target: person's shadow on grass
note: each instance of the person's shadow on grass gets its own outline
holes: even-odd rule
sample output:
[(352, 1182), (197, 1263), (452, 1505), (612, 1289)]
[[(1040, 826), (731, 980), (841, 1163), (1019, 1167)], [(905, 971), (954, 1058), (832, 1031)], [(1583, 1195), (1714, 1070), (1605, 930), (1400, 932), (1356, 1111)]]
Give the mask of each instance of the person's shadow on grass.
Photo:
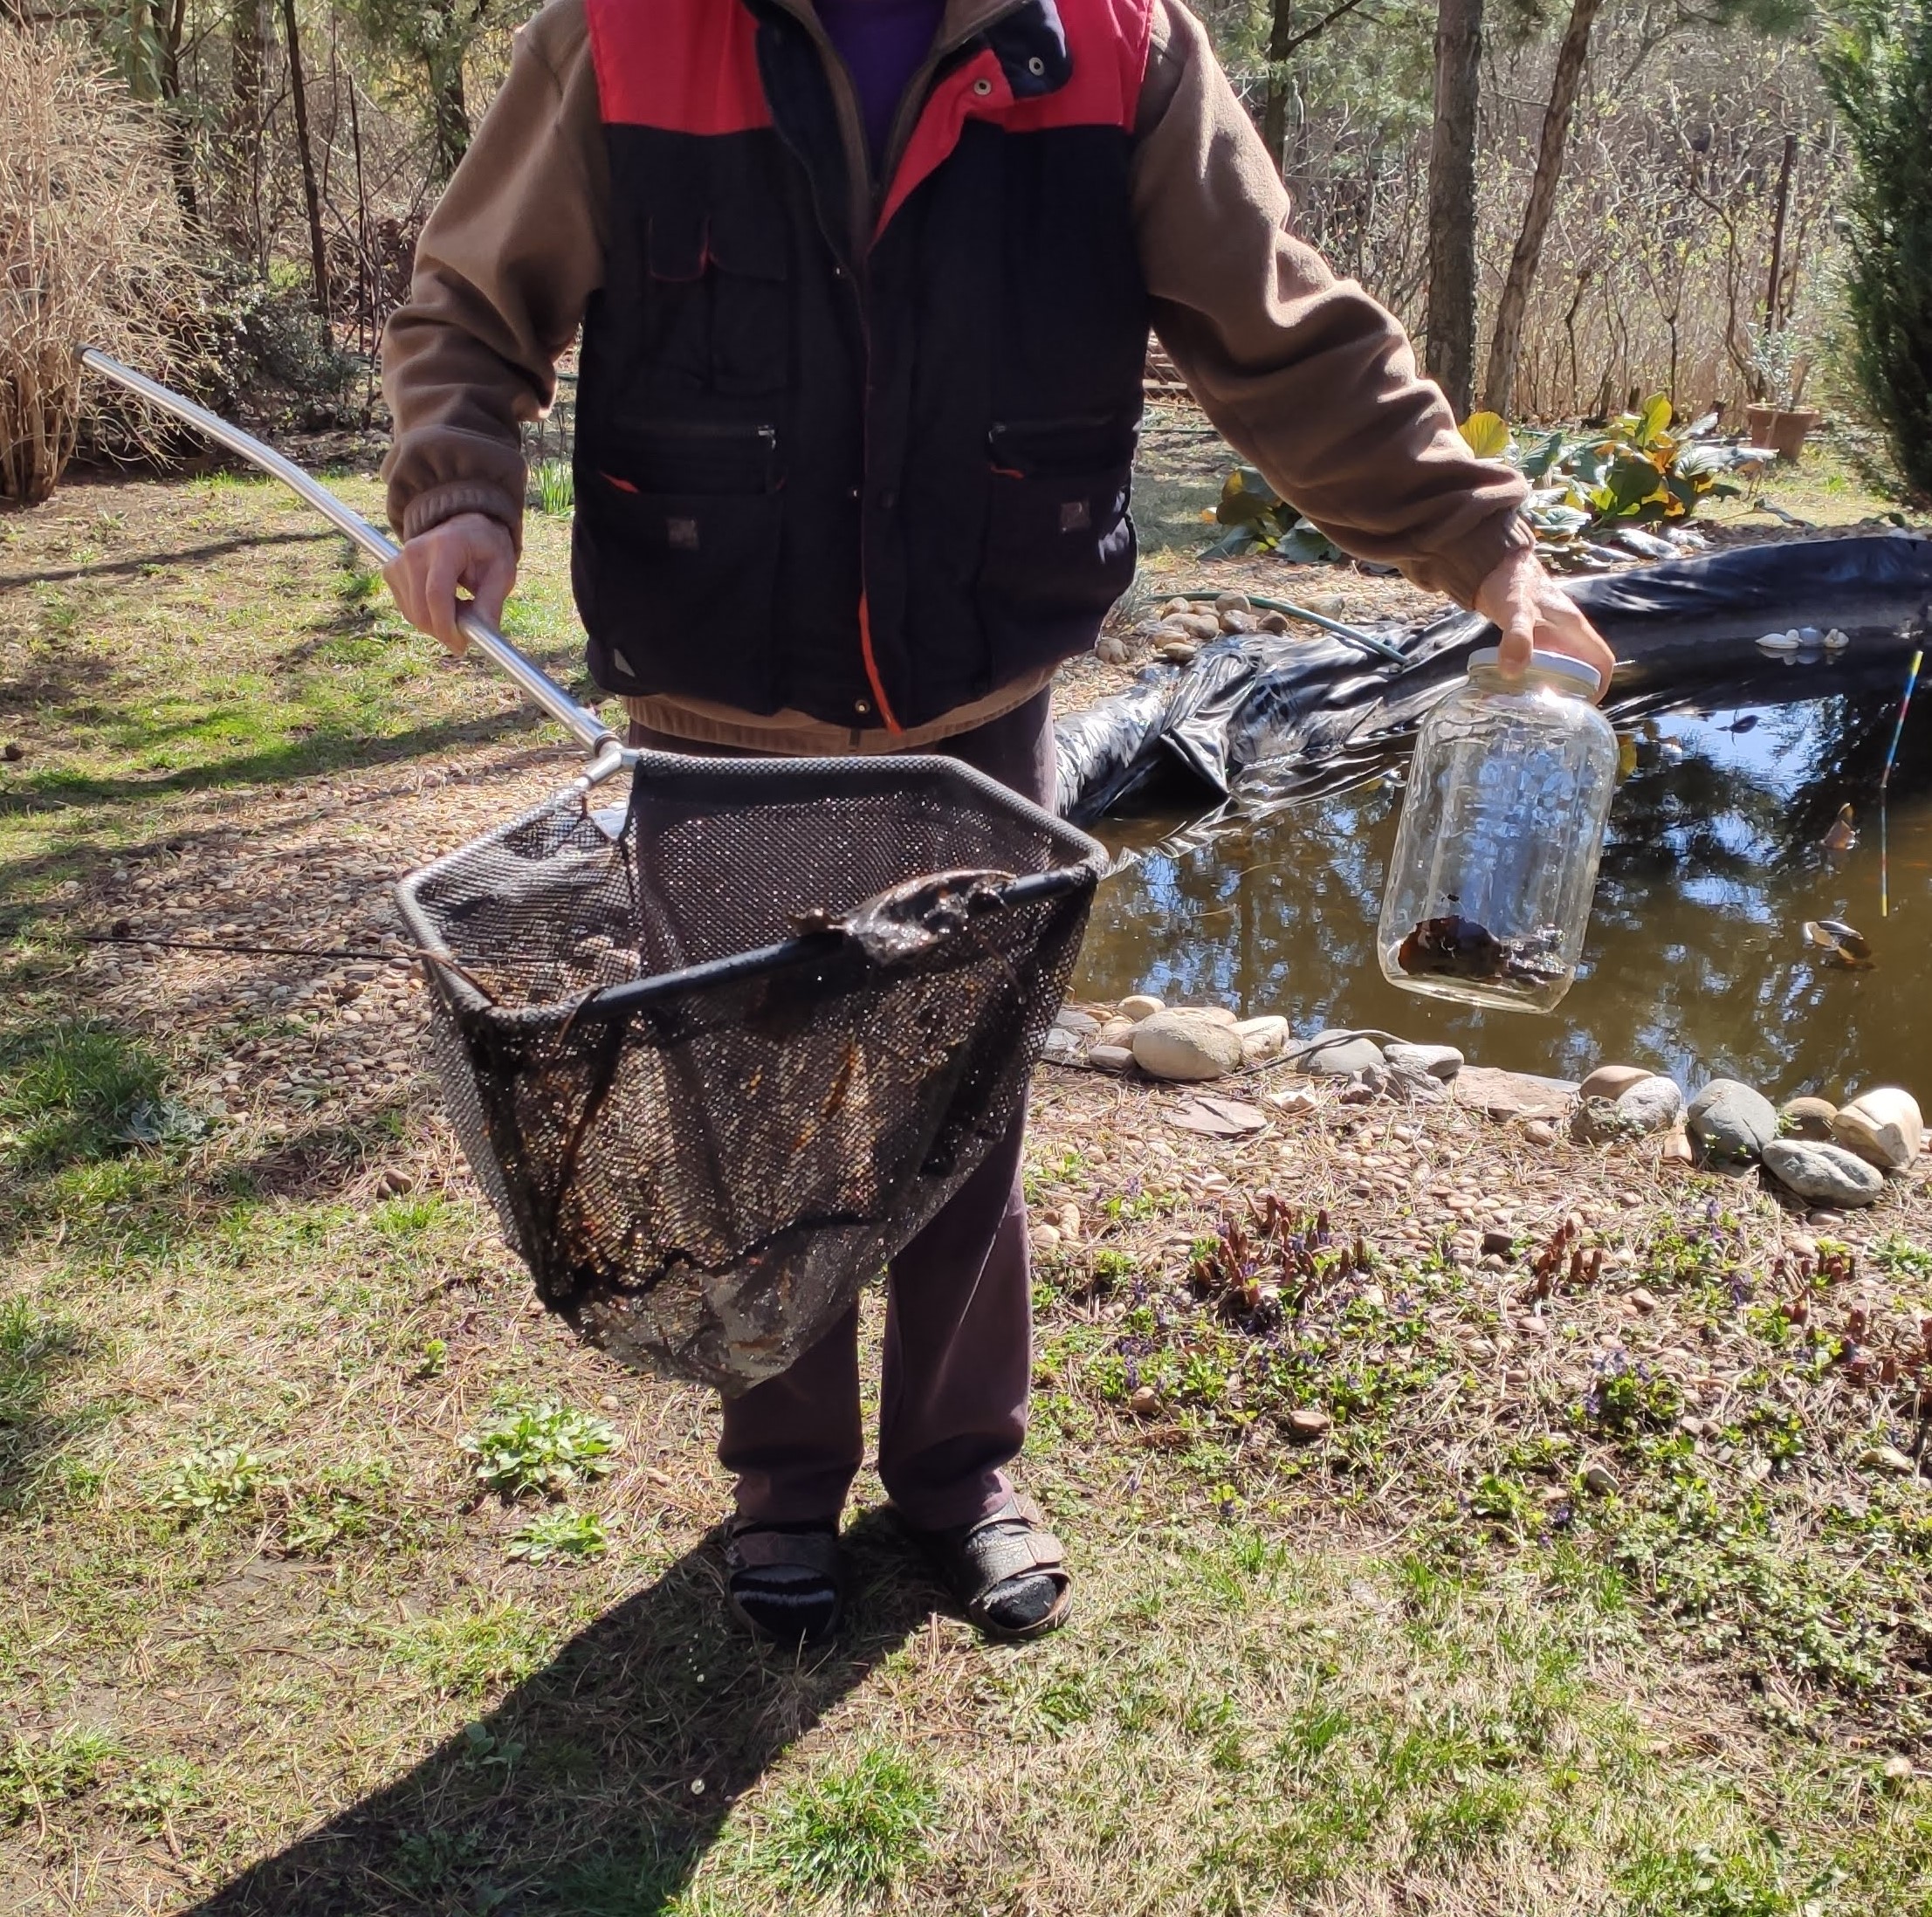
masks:
[(792, 1656), (755, 1650), (725, 1613), (719, 1556), (709, 1541), (570, 1640), (549, 1664), (399, 1778), (244, 1872), (192, 1908), (192, 1917), (349, 1917), (392, 1913), (571, 1914), (571, 1917), (646, 1917), (664, 1908), (688, 1880), (735, 1802), (787, 1748), (832, 1709), (926, 1621), (935, 1592), (918, 1577), (890, 1519), (877, 1510), (863, 1515), (846, 1533), (851, 1603), (846, 1624), (831, 1646)]

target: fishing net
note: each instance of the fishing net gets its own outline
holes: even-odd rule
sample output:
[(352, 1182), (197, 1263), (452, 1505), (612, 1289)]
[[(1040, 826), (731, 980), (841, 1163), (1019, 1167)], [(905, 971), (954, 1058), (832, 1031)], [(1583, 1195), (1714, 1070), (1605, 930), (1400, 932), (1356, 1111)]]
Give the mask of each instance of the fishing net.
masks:
[(545, 1302), (619, 1357), (737, 1391), (783, 1371), (834, 1323), (863, 1285), (932, 1218), (1011, 1124), (1066, 987), (1104, 855), (1090, 840), (981, 775), (950, 759), (716, 760), (642, 753), (627, 810), (595, 813), (568, 793), (410, 876), (398, 889), (402, 913), (429, 961), (434, 1062), (461, 1145)]

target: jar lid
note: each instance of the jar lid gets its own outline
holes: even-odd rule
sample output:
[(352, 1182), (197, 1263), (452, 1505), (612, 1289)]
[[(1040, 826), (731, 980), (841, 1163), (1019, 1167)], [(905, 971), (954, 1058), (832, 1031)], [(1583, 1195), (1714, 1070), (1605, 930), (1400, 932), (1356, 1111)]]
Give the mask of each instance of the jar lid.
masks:
[(1602, 687), (1601, 677), (1595, 669), (1584, 661), (1554, 650), (1538, 649), (1533, 650), (1523, 682), (1505, 681), (1498, 670), (1501, 648), (1493, 646), (1476, 649), (1468, 657), (1468, 670), (1472, 678), (1481, 672), (1500, 684), (1544, 684), (1564, 691), (1593, 698)]

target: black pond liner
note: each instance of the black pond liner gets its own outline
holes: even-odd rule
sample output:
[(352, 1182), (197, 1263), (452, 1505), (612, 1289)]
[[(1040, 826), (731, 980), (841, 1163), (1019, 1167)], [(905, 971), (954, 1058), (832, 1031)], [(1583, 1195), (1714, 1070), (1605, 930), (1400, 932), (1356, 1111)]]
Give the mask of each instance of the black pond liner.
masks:
[[(1496, 641), (1495, 629), (1479, 615), (1459, 611), (1417, 626), (1373, 629), (1401, 647), (1404, 664), (1370, 658), (1350, 642), (1324, 636), (1235, 635), (1207, 645), (1186, 668), (1151, 667), (1131, 689), (1057, 725), (1058, 810), (1083, 824), (1122, 807), (1257, 806), (1349, 789), (1405, 755), (1424, 716), (1462, 679), (1469, 654)], [(1932, 617), (1932, 539), (1894, 533), (1767, 544), (1564, 583), (1614, 649), (1619, 663), (1604, 711), (1617, 724), (1687, 704), (1776, 706), (1838, 694), (1898, 697), (1908, 658)], [(1766, 655), (1756, 642), (1765, 635), (1802, 627), (1843, 630), (1852, 642), (1838, 654)]]

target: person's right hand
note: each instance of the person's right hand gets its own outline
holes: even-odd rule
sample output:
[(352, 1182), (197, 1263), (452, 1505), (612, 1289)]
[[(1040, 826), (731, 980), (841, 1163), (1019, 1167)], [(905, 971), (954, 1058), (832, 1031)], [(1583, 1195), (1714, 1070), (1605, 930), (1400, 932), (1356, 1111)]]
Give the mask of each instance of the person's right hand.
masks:
[(454, 655), (463, 655), (469, 642), (457, 627), (458, 587), (467, 593), (478, 613), (493, 626), (500, 624), (503, 608), (517, 574), (517, 556), (510, 532), (499, 520), (481, 512), (457, 514), (409, 540), (382, 574), (405, 617), (416, 628), (433, 636)]

